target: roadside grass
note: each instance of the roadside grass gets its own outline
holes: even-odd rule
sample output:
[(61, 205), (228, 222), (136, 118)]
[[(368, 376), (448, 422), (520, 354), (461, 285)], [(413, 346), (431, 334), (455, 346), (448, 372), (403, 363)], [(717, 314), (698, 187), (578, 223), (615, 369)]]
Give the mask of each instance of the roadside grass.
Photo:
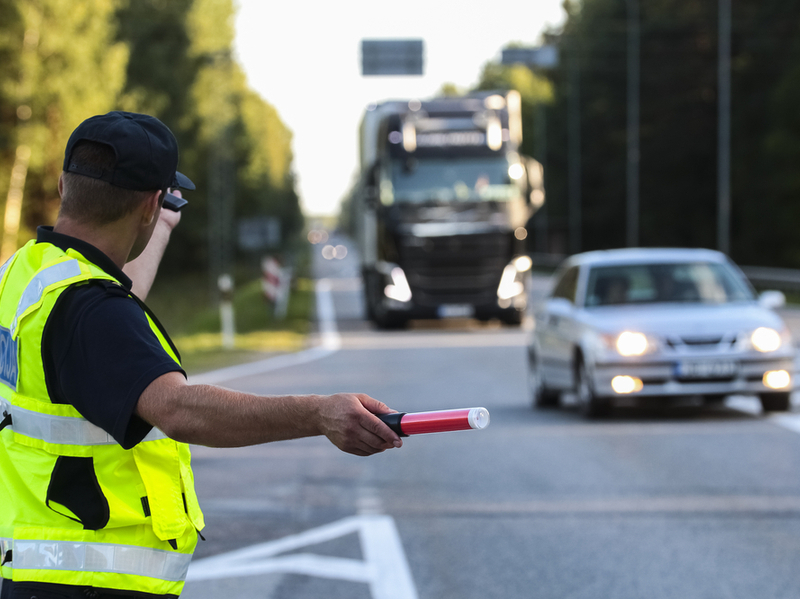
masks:
[(307, 277), (294, 278), (285, 318), (279, 320), (274, 313), (274, 305), (266, 299), (262, 291), (260, 278), (249, 279), (235, 288), (233, 300), (235, 319), (234, 349), (223, 349), (219, 308), (213, 305), (214, 293), (205, 274), (191, 274), (186, 276), (157, 279), (147, 299), (148, 304), (168, 331), (181, 355), (183, 367), (189, 375), (257, 360), (273, 355), (295, 352), (304, 348), (311, 325), (311, 316), (314, 305), (314, 282)]

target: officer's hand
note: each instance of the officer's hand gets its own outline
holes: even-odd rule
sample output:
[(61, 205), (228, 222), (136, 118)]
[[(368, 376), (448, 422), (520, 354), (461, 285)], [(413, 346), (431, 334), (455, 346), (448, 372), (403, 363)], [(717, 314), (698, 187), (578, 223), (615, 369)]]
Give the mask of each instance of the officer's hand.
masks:
[(394, 412), (384, 404), (364, 394), (335, 394), (321, 399), (319, 412), (321, 432), (335, 445), (343, 451), (360, 456), (368, 456), (388, 449), (402, 447), (401, 438), (374, 415)]
[[(168, 227), (170, 231), (177, 226), (181, 218), (181, 212), (162, 208), (159, 217), (159, 223)], [(177, 197), (182, 197), (182, 193), (177, 189), (170, 192)]]

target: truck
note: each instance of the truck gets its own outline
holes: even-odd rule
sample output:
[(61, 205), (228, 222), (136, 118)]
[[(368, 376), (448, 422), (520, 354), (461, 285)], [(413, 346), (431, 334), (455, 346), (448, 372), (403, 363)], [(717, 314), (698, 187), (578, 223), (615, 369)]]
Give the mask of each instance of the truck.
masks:
[(521, 325), (526, 310), (531, 262), (525, 251), (526, 226), (533, 212), (544, 204), (542, 164), (519, 153), (522, 135), (520, 94), (514, 90), (421, 100), (391, 100), (367, 106), (359, 130), (360, 171), (350, 199), (351, 215), (360, 256), (366, 316), (380, 329), (402, 328), (412, 319), (470, 317), (485, 321), (496, 317), (508, 325)]

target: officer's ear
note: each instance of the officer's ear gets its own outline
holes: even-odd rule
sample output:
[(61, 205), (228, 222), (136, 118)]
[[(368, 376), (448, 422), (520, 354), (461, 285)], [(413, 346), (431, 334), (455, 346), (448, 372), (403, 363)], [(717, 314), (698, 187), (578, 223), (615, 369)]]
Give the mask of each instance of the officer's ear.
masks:
[(156, 190), (148, 194), (143, 204), (143, 208), (142, 215), (143, 225), (148, 226), (152, 223), (153, 220), (157, 218), (160, 211), (163, 194), (162, 190)]

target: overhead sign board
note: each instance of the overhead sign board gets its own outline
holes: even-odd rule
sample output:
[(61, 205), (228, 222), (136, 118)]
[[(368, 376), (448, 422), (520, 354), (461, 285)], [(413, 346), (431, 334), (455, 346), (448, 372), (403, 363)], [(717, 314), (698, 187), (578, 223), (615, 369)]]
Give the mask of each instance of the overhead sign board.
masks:
[(365, 40), (361, 44), (362, 76), (372, 76), (423, 75), (423, 61), (424, 45), (422, 39), (395, 40)]
[(281, 241), (281, 224), (279, 219), (275, 217), (258, 217), (250, 218), (240, 219), (238, 223), (238, 240), (239, 246), (242, 250), (251, 251), (255, 251), (277, 247)]
[(544, 68), (553, 68), (557, 66), (559, 61), (558, 48), (551, 45), (546, 46), (527, 48), (506, 48), (502, 50), (502, 56), (501, 60), (502, 64), (524, 64)]

